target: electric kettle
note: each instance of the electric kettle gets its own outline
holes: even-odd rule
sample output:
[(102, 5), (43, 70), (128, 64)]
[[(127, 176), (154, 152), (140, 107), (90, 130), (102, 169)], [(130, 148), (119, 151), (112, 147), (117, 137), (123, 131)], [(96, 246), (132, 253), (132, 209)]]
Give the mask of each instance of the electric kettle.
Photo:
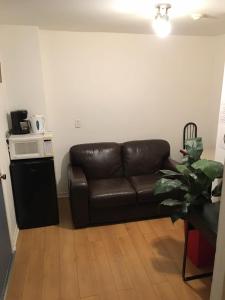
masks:
[(42, 115), (34, 115), (30, 117), (32, 132), (36, 134), (40, 134), (45, 132), (45, 117)]

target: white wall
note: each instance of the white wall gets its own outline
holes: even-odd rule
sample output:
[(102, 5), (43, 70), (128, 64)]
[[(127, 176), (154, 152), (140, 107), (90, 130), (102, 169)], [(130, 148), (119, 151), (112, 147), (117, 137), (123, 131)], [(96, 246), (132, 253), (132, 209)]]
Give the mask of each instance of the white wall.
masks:
[(6, 84), (8, 99), (8, 110), (27, 109), (30, 114), (46, 113), (45, 104), (45, 100), (43, 86), (42, 70), (40, 53), (38, 29), (37, 27), (23, 26), (1, 26), (1, 35), (0, 46), (2, 51), (5, 67), (5, 73), (4, 75)]
[[(66, 176), (67, 154), (70, 147), (75, 144), (88, 142), (107, 141), (123, 141), (135, 139), (165, 138), (171, 143), (173, 157), (178, 159), (182, 141), (182, 130), (185, 123), (192, 120), (197, 123), (206, 148), (215, 147), (216, 130), (220, 96), (217, 90), (219, 86), (216, 81), (215, 72), (218, 72), (216, 62), (217, 42), (215, 37), (179, 37), (172, 36), (164, 41), (153, 36), (129, 34), (87, 33), (47, 31), (41, 30), (40, 36), (46, 97), (46, 105), (50, 128), (54, 131), (55, 137), (56, 172), (59, 185), (59, 192), (66, 192)], [(81, 119), (81, 129), (75, 129), (75, 119)]]
[[(166, 138), (171, 144), (173, 157), (178, 159), (182, 140), (182, 129), (185, 123), (191, 120), (197, 123), (199, 128), (199, 135), (203, 136), (205, 148), (214, 148), (215, 142), (221, 83), (221, 61), (217, 55), (221, 48), (219, 37), (192, 37), (172, 36), (168, 39), (162, 40), (150, 35), (127, 34), (63, 32), (39, 30), (35, 27), (21, 26), (1, 26), (1, 36), (0, 47), (4, 56), (6, 86), (8, 97), (8, 110), (26, 108), (31, 113), (41, 113), (46, 114), (49, 124), (48, 128), (54, 131), (55, 139), (55, 158), (58, 189), (60, 193), (66, 192), (66, 167), (68, 160), (68, 151), (71, 145), (84, 142), (111, 141), (122, 141), (134, 139), (155, 138)], [(81, 119), (81, 129), (75, 129), (75, 119)]]
[(0, 26), (0, 60), (2, 68), (2, 74), (3, 82), (0, 86), (0, 132), (1, 154), (1, 171), (7, 174), (7, 180), (3, 182), (3, 188), (8, 222), (12, 247), (15, 248), (16, 237), (18, 232), (15, 218), (14, 207), (11, 184), (9, 170), (9, 158), (6, 145), (6, 133), (8, 130), (7, 114), (12, 110), (23, 109), (28, 109), (30, 114), (37, 113), (46, 113), (45, 104), (40, 54), (39, 43), (38, 29), (34, 27), (14, 26)]

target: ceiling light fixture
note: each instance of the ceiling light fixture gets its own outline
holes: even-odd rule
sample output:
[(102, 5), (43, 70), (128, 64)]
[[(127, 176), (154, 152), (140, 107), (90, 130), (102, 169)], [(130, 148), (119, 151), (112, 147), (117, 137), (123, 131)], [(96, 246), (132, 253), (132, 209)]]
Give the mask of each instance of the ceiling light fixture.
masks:
[(158, 4), (156, 7), (157, 10), (155, 18), (152, 23), (152, 26), (157, 36), (163, 38), (169, 35), (171, 31), (171, 27), (172, 28), (170, 20), (169, 21), (168, 11), (171, 7), (171, 5), (169, 4)]

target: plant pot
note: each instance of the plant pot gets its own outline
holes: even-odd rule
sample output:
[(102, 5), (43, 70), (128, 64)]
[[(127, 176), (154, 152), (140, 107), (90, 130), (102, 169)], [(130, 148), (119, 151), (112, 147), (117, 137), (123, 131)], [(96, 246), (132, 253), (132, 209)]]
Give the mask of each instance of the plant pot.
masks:
[[(214, 247), (207, 241), (203, 235), (200, 230), (194, 229), (189, 231), (188, 246), (187, 254), (189, 258), (194, 265), (199, 268), (210, 267), (208, 266), (213, 266), (214, 263), (215, 251)], [(184, 230), (187, 230), (187, 221), (184, 221)]]

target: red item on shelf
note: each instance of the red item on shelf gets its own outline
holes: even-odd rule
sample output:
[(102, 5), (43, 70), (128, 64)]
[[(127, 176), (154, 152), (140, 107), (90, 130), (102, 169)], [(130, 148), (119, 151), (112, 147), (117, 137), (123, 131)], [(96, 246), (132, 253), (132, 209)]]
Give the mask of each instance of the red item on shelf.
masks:
[[(212, 246), (205, 238), (201, 232), (201, 231), (193, 229), (195, 230), (189, 230), (188, 247), (187, 254), (192, 263), (197, 267), (200, 268), (211, 266), (213, 265), (214, 261), (215, 254), (215, 250)], [(185, 231), (186, 229), (186, 223), (185, 225)]]

